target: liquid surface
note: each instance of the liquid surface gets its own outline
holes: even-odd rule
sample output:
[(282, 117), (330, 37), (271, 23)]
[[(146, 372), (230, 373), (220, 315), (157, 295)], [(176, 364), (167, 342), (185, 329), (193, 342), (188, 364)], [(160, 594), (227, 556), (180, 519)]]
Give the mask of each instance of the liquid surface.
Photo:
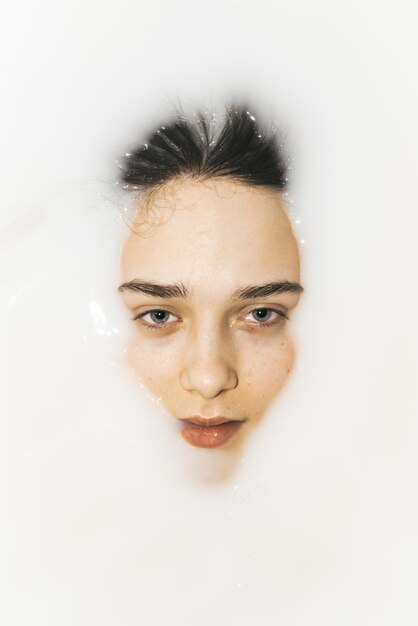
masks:
[[(369, 1), (342, 3), (213, 3), (205, 20), (199, 3), (54, 3), (45, 1), (7, 6), (0, 42), (2, 49), (0, 256), (0, 621), (8, 626), (133, 626), (172, 623), (289, 626), (415, 625), (418, 551), (416, 352), (417, 193), (416, 189), (417, 95), (413, 79), (417, 54), (413, 8)], [(221, 102), (242, 91), (254, 96), (263, 112), (278, 114), (288, 130), (288, 145), (296, 160), (291, 175), (292, 217), (303, 243), (304, 302), (294, 321), (299, 352), (297, 369), (284, 392), (259, 425), (237, 459), (222, 450), (190, 447), (177, 428), (124, 365), (124, 347), (132, 328), (114, 291), (121, 242), (128, 229), (122, 218), (125, 200), (114, 191), (115, 157), (137, 140), (136, 133), (167, 115), (167, 100)]]

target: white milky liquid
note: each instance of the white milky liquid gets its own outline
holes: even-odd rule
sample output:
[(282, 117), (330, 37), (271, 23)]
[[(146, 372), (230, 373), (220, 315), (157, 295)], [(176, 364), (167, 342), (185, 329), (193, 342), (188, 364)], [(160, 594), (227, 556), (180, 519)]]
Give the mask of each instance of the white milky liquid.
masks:
[[(8, 8), (3, 24), (0, 78), (4, 91), (0, 108), (2, 199), (0, 209), (0, 622), (8, 626), (158, 626), (168, 624), (295, 626), (416, 625), (418, 615), (415, 598), (418, 579), (417, 427), (416, 420), (417, 289), (416, 109), (414, 8), (401, 2), (397, 10), (374, 2), (252, 2), (204, 3), (73, 2), (61, 5), (44, 0)], [(174, 422), (141, 387), (123, 361), (132, 323), (117, 295), (120, 247), (127, 232), (124, 209), (127, 199), (115, 185), (115, 159), (167, 116), (169, 101), (178, 98), (188, 104), (215, 105), (248, 95), (262, 113), (275, 115), (288, 132), (287, 144), (294, 158), (289, 200), (293, 222), (301, 244), (305, 293), (292, 322), (300, 356), (290, 382), (233, 462), (220, 450), (192, 449), (178, 436)]]

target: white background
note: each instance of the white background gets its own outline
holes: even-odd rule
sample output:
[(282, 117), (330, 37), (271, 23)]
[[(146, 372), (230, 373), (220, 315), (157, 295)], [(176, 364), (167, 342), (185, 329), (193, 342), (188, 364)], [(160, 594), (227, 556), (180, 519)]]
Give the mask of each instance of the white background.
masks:
[[(325, 1), (144, 2), (139, 0), (50, 2), (16, 2), (3, 10), (0, 22), (1, 145), (0, 258), (0, 383), (0, 617), (4, 625), (83, 626), (187, 624), (340, 625), (417, 624), (418, 542), (416, 386), (417, 149), (416, 17), (413, 2)], [(141, 138), (141, 132), (164, 121), (171, 102), (211, 106), (235, 97), (248, 99), (262, 113), (275, 115), (287, 131), (294, 162), (291, 191), (292, 213), (302, 245), (305, 293), (296, 321), (300, 363), (290, 385), (250, 441), (234, 467), (228, 467), (222, 454), (207, 455), (178, 441), (169, 421), (139, 387), (120, 362), (129, 323), (114, 293), (123, 223), (120, 218), (121, 201), (114, 183), (118, 154)]]

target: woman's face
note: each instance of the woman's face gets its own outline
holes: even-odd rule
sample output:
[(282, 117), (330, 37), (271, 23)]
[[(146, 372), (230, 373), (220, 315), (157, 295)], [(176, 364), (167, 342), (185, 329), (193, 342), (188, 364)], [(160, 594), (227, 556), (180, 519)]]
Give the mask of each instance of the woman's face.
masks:
[(271, 191), (225, 180), (207, 182), (179, 181), (167, 185), (140, 203), (135, 223), (122, 251), (122, 284), (119, 289), (134, 321), (135, 335), (128, 352), (130, 363), (145, 386), (158, 398), (173, 417), (179, 421), (179, 430), (188, 444), (207, 448), (236, 445), (252, 425), (257, 421), (286, 382), (294, 362), (295, 351), (290, 332), (290, 318), (300, 296), (300, 268), (298, 247), (280, 197)]

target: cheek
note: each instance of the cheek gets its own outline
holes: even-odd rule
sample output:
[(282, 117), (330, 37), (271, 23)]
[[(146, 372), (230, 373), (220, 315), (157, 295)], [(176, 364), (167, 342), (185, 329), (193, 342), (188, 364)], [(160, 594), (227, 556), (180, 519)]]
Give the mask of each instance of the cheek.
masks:
[(133, 342), (128, 346), (127, 355), (127, 360), (129, 365), (140, 379), (143, 384), (155, 395), (160, 396), (164, 395), (165, 391), (169, 384), (170, 374), (172, 370), (171, 361), (163, 357), (161, 351), (155, 349), (151, 349), (141, 343), (141, 345), (137, 342)]
[(295, 360), (295, 347), (293, 341), (289, 338), (285, 337), (273, 345), (266, 346), (265, 344), (258, 345), (252, 352), (250, 361), (243, 371), (244, 385), (247, 390), (256, 397), (264, 399), (267, 402), (275, 396), (285, 384), (293, 368)]
[(275, 367), (276, 367), (278, 381), (281, 381), (280, 387), (285, 383), (293, 368), (295, 362), (296, 354), (295, 347), (293, 342), (290, 338), (286, 338), (281, 342), (280, 349), (277, 354), (276, 359)]
[(157, 347), (155, 344), (151, 345), (141, 341), (134, 341), (127, 349), (127, 359), (128, 363), (142, 383), (173, 415), (181, 415), (188, 412), (192, 413), (192, 406), (189, 410), (185, 405), (184, 391), (179, 383), (179, 373), (181, 369), (181, 357), (182, 351), (174, 346), (161, 345)]

